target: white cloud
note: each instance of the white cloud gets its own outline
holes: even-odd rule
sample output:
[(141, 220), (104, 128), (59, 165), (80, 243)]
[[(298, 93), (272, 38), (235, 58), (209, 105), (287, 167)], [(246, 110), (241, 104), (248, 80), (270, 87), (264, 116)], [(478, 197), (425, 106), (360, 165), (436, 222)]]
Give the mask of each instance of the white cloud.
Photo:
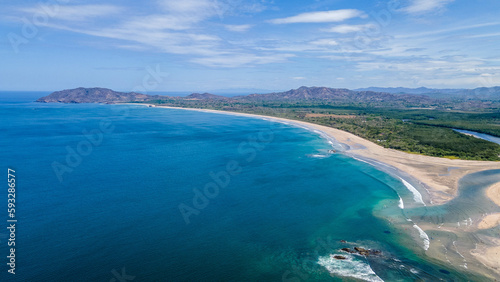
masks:
[(202, 18), (217, 16), (222, 21), (227, 16), (237, 16), (243, 14), (259, 13), (267, 9), (267, 1), (260, 0), (157, 0), (165, 12), (175, 15), (179, 15), (187, 17)]
[(338, 49), (339, 43), (332, 39), (319, 39), (311, 41), (303, 42), (305, 41), (295, 42), (286, 42), (286, 44), (272, 44), (268, 46), (264, 47), (254, 47), (255, 50), (263, 51), (282, 52), (295, 52), (293, 53), (312, 52), (314, 53), (319, 52), (331, 52), (333, 47), (335, 46), (335, 50)]
[(441, 88), (444, 87), (453, 87), (451, 88), (460, 87), (474, 88), (477, 87), (491, 87), (495, 86), (500, 85), (500, 76), (493, 77), (486, 80), (480, 74), (479, 76), (475, 75), (470, 76), (450, 77), (445, 77), (435, 78), (431, 77), (422, 79), (419, 82), (423, 85), (427, 85), (431, 87)]
[(377, 79), (369, 78), (377, 83), (383, 80), (388, 85), (396, 86), (407, 85), (434, 87), (438, 88), (449, 87), (475, 87), (484, 86), (488, 87), (498, 85), (500, 77), (500, 67), (488, 65), (489, 61), (476, 58), (471, 58), (458, 56), (436, 58), (424, 57), (419, 58), (413, 57), (409, 57), (400, 59), (376, 58), (367, 58), (363, 61), (355, 63), (357, 70), (363, 72), (381, 74)]
[[(215, 18), (222, 21), (224, 15), (232, 15), (240, 11), (244, 13), (254, 13), (267, 8), (258, 1), (249, 1), (245, 3), (239, 3), (244, 0), (156, 0), (157, 5), (150, 13), (140, 15), (121, 7), (109, 5), (58, 5), (50, 8), (56, 9), (50, 16), (50, 21), (38, 24), (41, 26), (104, 38), (113, 39), (111, 47), (140, 51), (153, 51), (172, 54), (186, 55), (189, 61), (211, 67), (233, 67), (283, 62), (294, 55), (288, 54), (260, 54), (256, 52), (252, 53), (247, 49), (236, 46), (224, 41), (205, 25), (210, 19)], [(228, 30), (236, 32), (243, 32), (253, 27), (250, 23), (240, 25), (219, 25)], [(26, 15), (44, 12), (48, 7), (34, 6), (28, 8), (16, 9)], [(95, 17), (105, 20), (112, 15), (118, 15), (112, 21), (95, 21)]]
[(288, 58), (296, 56), (292, 54), (266, 55), (244, 54), (230, 54), (228, 55), (215, 56), (200, 58), (192, 59), (191, 62), (211, 67), (225, 67), (229, 68), (234, 67), (239, 67), (247, 65), (256, 65), (274, 63), (281, 63), (287, 61)]
[(371, 59), (369, 56), (364, 56), (363, 54), (349, 53), (350, 54), (336, 55), (331, 55), (319, 56), (319, 58), (324, 59), (326, 59), (336, 61), (347, 61), (351, 62), (362, 61), (367, 61)]
[[(475, 59), (453, 58), (440, 58), (436, 59), (430, 58), (415, 58), (400, 60), (374, 60), (363, 62), (358, 62), (356, 65), (359, 71), (367, 71), (381, 73), (386, 77), (402, 82), (409, 79), (416, 85), (424, 85), (436, 87), (450, 86), (457, 87), (468, 85), (477, 85), (480, 80), (486, 86), (485, 81), (494, 81), (495, 75), (499, 73), (500, 68), (486, 66), (484, 61)], [(484, 77), (485, 73), (493, 74), (492, 76)]]
[(155, 25), (165, 26), (166, 28), (179, 30), (192, 28), (196, 24), (215, 16), (219, 15), (219, 2), (215, 0), (184, 0), (180, 1), (176, 0), (159, 0), (159, 5), (160, 9), (157, 13), (143, 18), (141, 17), (136, 19), (135, 21), (154, 28)]
[(245, 24), (243, 25), (226, 25), (224, 26), (227, 30), (235, 32), (244, 32), (251, 28), (254, 25)]
[(24, 8), (18, 9), (23, 12), (28, 13), (35, 15), (39, 14), (47, 17), (51, 19), (67, 20), (72, 21), (81, 21), (86, 20), (91, 18), (108, 16), (117, 14), (123, 11), (121, 7), (110, 5), (46, 5), (42, 4), (35, 7)]
[(218, 42), (220, 41), (219, 37), (203, 34), (192, 33), (187, 31), (181, 32), (174, 32), (155, 29), (151, 29), (133, 28), (126, 25), (117, 27), (93, 29), (87, 28), (71, 28), (64, 25), (47, 24), (45, 26), (53, 28), (75, 32), (99, 37), (123, 40), (135, 43), (137, 45), (126, 45), (120, 44), (116, 46), (126, 46), (127, 49), (135, 49), (140, 50), (142, 45), (143, 50), (154, 49), (162, 52), (176, 54), (198, 55), (209, 56), (219, 55), (223, 52), (218, 51)]
[(441, 9), (446, 5), (454, 1), (455, 0), (412, 0), (411, 4), (408, 6), (402, 9), (405, 12), (412, 14), (420, 14), (422, 13), (435, 11)]
[(449, 34), (453, 32), (466, 30), (469, 29), (474, 29), (492, 26), (495, 26), (500, 25), (500, 22), (488, 22), (490, 23), (485, 23), (469, 25), (459, 26), (455, 26), (451, 28), (439, 29), (434, 29), (434, 30), (408, 34), (408, 33), (403, 34), (394, 36), (394, 37), (399, 39), (404, 38), (424, 37), (428, 38), (429, 36), (441, 34)]
[(500, 33), (490, 33), (486, 34), (482, 34), (470, 35), (462, 36), (465, 38), (477, 38), (494, 37), (499, 37), (500, 35)]
[(190, 13), (210, 10), (214, 10), (214, 8), (217, 5), (215, 1), (203, 0), (181, 0), (183, 1), (175, 0), (163, 0), (158, 2), (160, 2), (160, 6), (164, 8), (166, 12), (173, 13), (181, 13), (186, 14)]
[(345, 25), (340, 25), (331, 27), (327, 29), (325, 29), (322, 31), (331, 32), (344, 34), (349, 33), (358, 32), (371, 28), (375, 27), (374, 26), (373, 24), (357, 25), (349, 25), (343, 24)]
[(344, 9), (340, 10), (336, 10), (315, 12), (303, 13), (295, 16), (284, 18), (270, 20), (269, 22), (276, 24), (303, 23), (316, 23), (335, 22), (339, 22), (344, 21), (351, 18), (359, 17), (363, 17), (364, 13), (358, 10), (354, 9)]
[(311, 42), (310, 43), (310, 44), (324, 46), (335, 46), (339, 43), (332, 39), (319, 39)]
[(198, 19), (192, 18), (180, 17), (172, 15), (148, 15), (148, 16), (133, 18), (123, 24), (123, 29), (142, 30), (168, 30), (166, 29), (175, 30), (186, 30), (192, 28), (194, 24), (198, 23)]

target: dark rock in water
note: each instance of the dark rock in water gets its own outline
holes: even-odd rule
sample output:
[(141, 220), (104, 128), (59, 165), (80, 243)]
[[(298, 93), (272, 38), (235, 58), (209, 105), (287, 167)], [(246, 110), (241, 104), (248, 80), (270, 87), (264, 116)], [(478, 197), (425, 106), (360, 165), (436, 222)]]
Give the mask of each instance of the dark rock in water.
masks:
[(391, 234), (391, 232), (386, 230), (385, 232), (384, 230), (384, 233), (389, 234)]
[(341, 250), (348, 253), (355, 253), (355, 251), (354, 251), (349, 248), (342, 248)]
[(334, 258), (338, 260), (345, 260), (346, 258), (346, 257), (339, 255), (335, 255)]
[(361, 255), (365, 256), (376, 255), (380, 255), (383, 253), (379, 250), (375, 250), (365, 249), (361, 247), (354, 247), (355, 252), (356, 252)]
[(366, 256), (370, 255), (370, 251), (363, 248), (361, 248), (355, 247), (355, 250), (361, 255)]
[(340, 240), (341, 243), (348, 243), (344, 240)]
[(449, 275), (451, 273), (449, 271), (442, 269), (440, 269), (439, 272)]

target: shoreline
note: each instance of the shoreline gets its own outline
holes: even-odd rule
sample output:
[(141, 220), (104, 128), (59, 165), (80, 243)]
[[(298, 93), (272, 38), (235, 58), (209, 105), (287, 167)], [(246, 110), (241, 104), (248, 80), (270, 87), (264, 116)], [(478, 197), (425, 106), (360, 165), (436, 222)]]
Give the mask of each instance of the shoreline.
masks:
[[(459, 184), (459, 180), (465, 175), (482, 171), (500, 169), (500, 162), (450, 159), (414, 154), (407, 153), (393, 149), (386, 148), (348, 132), (326, 126), (300, 121), (276, 117), (234, 112), (206, 109), (186, 108), (151, 105), (158, 108), (178, 109), (214, 113), (243, 116), (270, 120), (282, 123), (294, 125), (314, 132), (323, 136), (331, 139), (347, 148), (344, 153), (349, 156), (368, 163), (378, 168), (390, 173), (390, 169), (394, 169), (398, 172), (403, 172), (399, 176), (405, 180), (416, 181), (419, 187), (425, 189), (420, 193), (427, 193), (428, 198), (425, 204), (430, 205), (439, 205), (444, 204), (456, 197), (458, 192)], [(500, 196), (495, 200), (491, 198), (490, 193), (486, 194), (491, 200), (500, 205)], [(142, 104), (126, 103), (129, 105), (141, 105), (148, 106), (152, 104)], [(500, 193), (500, 182), (498, 185), (497, 195)]]
[[(466, 175), (482, 171), (500, 169), (500, 162), (484, 161), (476, 161), (449, 159), (413, 154), (386, 148), (350, 133), (337, 129), (307, 122), (269, 116), (207, 109), (185, 108), (144, 104), (127, 103), (130, 105), (138, 105), (181, 110), (186, 110), (257, 118), (286, 124), (302, 128), (315, 133), (326, 139), (343, 147), (342, 154), (355, 159), (369, 164), (380, 170), (400, 179), (403, 184), (414, 194), (415, 203), (432, 206), (442, 205), (457, 197), (459, 188), (459, 181)], [(476, 260), (486, 268), (494, 272), (500, 277), (500, 260), (498, 254), (500, 247), (500, 240), (489, 240), (489, 245), (480, 244), (482, 248), (470, 249), (466, 257)], [(500, 207), (500, 181), (488, 187), (484, 195)], [(496, 217), (494, 218), (484, 215), (480, 222), (484, 222), (480, 227), (475, 223), (475, 232), (485, 229), (494, 228), (498, 222)], [(426, 252), (426, 254), (436, 259), (443, 261), (442, 254), (436, 250)], [(422, 222), (423, 232), (436, 230), (434, 226)], [(490, 276), (477, 268), (475, 272)]]

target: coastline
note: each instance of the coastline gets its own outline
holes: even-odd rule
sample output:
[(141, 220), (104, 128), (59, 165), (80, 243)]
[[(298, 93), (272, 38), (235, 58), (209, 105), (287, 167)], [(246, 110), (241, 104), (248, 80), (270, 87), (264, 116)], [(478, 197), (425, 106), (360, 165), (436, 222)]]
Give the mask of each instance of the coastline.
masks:
[[(346, 154), (350, 156), (369, 163), (375, 166), (380, 166), (391, 167), (403, 173), (402, 178), (410, 177), (417, 181), (426, 191), (419, 191), (428, 193), (427, 205), (440, 205), (449, 201), (457, 196), (459, 181), (465, 175), (482, 171), (489, 170), (500, 169), (500, 162), (486, 161), (474, 161), (442, 158), (408, 153), (392, 149), (385, 148), (379, 145), (348, 132), (326, 126), (300, 121), (276, 117), (216, 110), (174, 107), (153, 105), (154, 107), (163, 108), (188, 110), (224, 114), (243, 116), (265, 119), (283, 123), (290, 124), (321, 133), (341, 144), (347, 147)], [(497, 196), (496, 201), (492, 199), (496, 203), (500, 206), (500, 196)], [(496, 194), (500, 194), (500, 182), (496, 189)], [(148, 106), (151, 104), (134, 104), (132, 103), (128, 105), (143, 105)], [(491, 199), (491, 192), (486, 195)]]
[[(176, 109), (242, 116), (269, 120), (300, 127), (314, 132), (343, 146), (345, 150), (342, 153), (353, 158), (370, 164), (381, 170), (399, 178), (406, 187), (410, 190), (418, 188), (417, 194), (422, 194), (426, 197), (414, 197), (415, 201), (424, 205), (435, 206), (445, 204), (457, 196), (460, 179), (466, 175), (482, 171), (500, 169), (500, 162), (456, 160), (407, 153), (385, 148), (370, 141), (344, 131), (329, 127), (306, 122), (276, 117), (216, 110), (174, 107), (132, 103), (131, 105), (141, 105), (161, 108)], [(464, 255), (469, 259), (475, 260), (489, 270), (496, 273), (495, 277), (500, 277), (500, 240), (486, 240), (489, 244), (476, 244), (475, 249), (469, 248)], [(495, 228), (498, 218), (484, 215), (482, 220), (475, 224), (474, 234), (483, 229)], [(490, 186), (485, 192), (485, 196), (500, 207), (500, 182)], [(434, 250), (426, 250), (426, 254), (431, 257), (446, 262), (450, 262), (446, 254), (434, 248)], [(436, 225), (422, 222), (420, 226), (424, 232), (436, 231)], [(473, 271), (492, 277), (482, 270), (469, 264)], [(465, 259), (455, 246), (458, 254)], [(407, 182), (416, 183), (415, 187)], [(451, 232), (459, 232), (455, 230)]]

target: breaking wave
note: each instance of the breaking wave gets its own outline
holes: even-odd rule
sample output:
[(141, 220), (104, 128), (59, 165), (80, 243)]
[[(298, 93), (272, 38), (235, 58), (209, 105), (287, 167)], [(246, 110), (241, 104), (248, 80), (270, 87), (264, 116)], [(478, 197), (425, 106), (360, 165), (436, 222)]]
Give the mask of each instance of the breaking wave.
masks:
[(416, 188), (406, 181), (404, 179), (400, 178), (400, 179), (405, 186), (413, 195), (414, 201), (423, 204), (425, 207), (426, 205), (424, 202), (421, 194)]
[(326, 268), (330, 273), (338, 276), (355, 278), (366, 281), (370, 281), (383, 282), (383, 280), (375, 273), (367, 262), (359, 260), (353, 256), (346, 254), (341, 254), (347, 259), (341, 260), (335, 259), (333, 253), (332, 255), (320, 257), (319, 258), (317, 263), (322, 266)]
[(317, 158), (325, 158), (329, 157), (328, 155), (318, 154), (312, 154), (307, 156), (310, 156), (308, 157)]
[(399, 196), (399, 201), (398, 205), (400, 209), (404, 209), (404, 203), (402, 198), (400, 197)]
[(424, 246), (424, 250), (428, 250), (430, 245), (430, 240), (428, 236), (425, 231), (422, 230), (418, 225), (414, 224), (413, 227), (418, 230), (419, 234), (420, 234), (420, 238), (424, 239), (423, 240)]

